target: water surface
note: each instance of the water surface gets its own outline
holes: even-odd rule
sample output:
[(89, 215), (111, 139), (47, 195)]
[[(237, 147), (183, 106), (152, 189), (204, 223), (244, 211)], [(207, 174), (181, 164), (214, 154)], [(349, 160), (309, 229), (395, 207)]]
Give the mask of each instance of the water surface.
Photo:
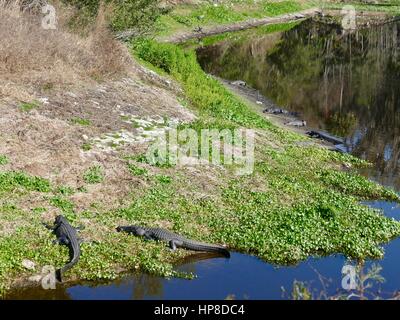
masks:
[(311, 128), (322, 129), (345, 138), (347, 150), (358, 157), (366, 159), (375, 164), (374, 168), (363, 173), (385, 185), (393, 186), (400, 191), (399, 159), (400, 155), (400, 89), (399, 22), (391, 23), (372, 27), (350, 33), (344, 33), (340, 26), (333, 24), (325, 24), (309, 20), (294, 27), (288, 31), (270, 34), (241, 37), (242, 36), (198, 49), (198, 60), (205, 71), (228, 80), (243, 80), (281, 107), (298, 112)]

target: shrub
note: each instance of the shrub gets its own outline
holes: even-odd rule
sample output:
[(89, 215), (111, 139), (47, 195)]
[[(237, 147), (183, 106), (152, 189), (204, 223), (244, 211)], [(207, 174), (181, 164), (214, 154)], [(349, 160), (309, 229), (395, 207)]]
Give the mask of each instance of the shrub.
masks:
[[(50, 32), (41, 27), (40, 19), (33, 13), (21, 11), (19, 6), (14, 2), (10, 3), (0, 0), (0, 36), (2, 43), (0, 47), (0, 96), (4, 94), (8, 96), (14, 95), (18, 100), (27, 101), (21, 92), (20, 85), (31, 84), (36, 86), (50, 88), (56, 86), (75, 84), (80, 81), (88, 81), (100, 79), (119, 74), (125, 74), (131, 59), (126, 49), (122, 44), (115, 40), (102, 16), (97, 17), (90, 29), (84, 37), (73, 33), (68, 25), (72, 9), (56, 3), (56, 1), (52, 2), (56, 7), (57, 19), (57, 28)], [(24, 110), (30, 109), (35, 105), (26, 103), (20, 107)]]
[(187, 51), (176, 45), (172, 44), (158, 43), (154, 41), (145, 39), (138, 39), (133, 42), (133, 49), (135, 53), (139, 58), (148, 62), (164, 71), (182, 82), (185, 92), (191, 103), (194, 107), (209, 116), (224, 122), (225, 128), (228, 123), (235, 125), (260, 128), (271, 128), (270, 123), (251, 110), (242, 102), (234, 96), (221, 84), (215, 79), (204, 72), (198, 63), (195, 52), (191, 50)]
[[(105, 5), (111, 8), (110, 27), (115, 31), (120, 31), (128, 29), (136, 29), (137, 33), (141, 34), (149, 30), (154, 24), (161, 12), (159, 6), (159, 0), (104, 0)], [(80, 13), (80, 18), (91, 17), (95, 17), (99, 10), (102, 0), (63, 0), (66, 4), (71, 4), (78, 8)]]

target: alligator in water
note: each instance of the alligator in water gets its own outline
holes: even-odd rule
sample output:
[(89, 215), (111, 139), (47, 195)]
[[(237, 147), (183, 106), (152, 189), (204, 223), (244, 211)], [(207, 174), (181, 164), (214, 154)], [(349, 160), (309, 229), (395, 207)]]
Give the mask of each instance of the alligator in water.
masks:
[(344, 140), (342, 138), (334, 136), (322, 131), (310, 131), (306, 133), (313, 138), (318, 138), (333, 143), (334, 145), (343, 144), (344, 144)]
[(116, 228), (118, 232), (122, 231), (133, 234), (137, 236), (142, 236), (149, 240), (155, 240), (164, 241), (168, 242), (171, 249), (174, 250), (179, 247), (182, 248), (195, 251), (216, 252), (221, 254), (228, 258), (230, 257), (230, 253), (226, 248), (222, 246), (204, 243), (191, 240), (184, 237), (163, 229), (159, 228), (154, 228), (135, 226), (120, 226)]
[(57, 237), (57, 241), (56, 239), (55, 242), (69, 247), (70, 262), (60, 269), (56, 270), (56, 277), (58, 281), (62, 282), (62, 276), (66, 271), (70, 269), (79, 261), (80, 255), (80, 240), (77, 236), (77, 229), (71, 226), (67, 219), (64, 216), (60, 215), (56, 217), (53, 227), (46, 226), (53, 231)]

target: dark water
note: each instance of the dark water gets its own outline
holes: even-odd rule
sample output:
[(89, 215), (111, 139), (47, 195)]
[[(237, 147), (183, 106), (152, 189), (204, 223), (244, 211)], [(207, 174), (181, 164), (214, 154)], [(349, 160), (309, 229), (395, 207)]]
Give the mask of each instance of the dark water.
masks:
[[(346, 138), (346, 148), (354, 154), (375, 163), (375, 167), (364, 173), (371, 178), (400, 190), (399, 166), (400, 146), (400, 119), (399, 112), (400, 64), (398, 54), (398, 24), (390, 24), (345, 35), (335, 25), (324, 25), (307, 21), (286, 32), (242, 37), (198, 50), (199, 61), (206, 71), (230, 80), (244, 80), (279, 105), (293, 111), (299, 111), (311, 127), (323, 129)], [(360, 286), (351, 292), (342, 288), (342, 269), (345, 264), (355, 265), (341, 255), (310, 259), (292, 267), (276, 267), (251, 256), (233, 253), (231, 259), (212, 257), (202, 254), (194, 256), (177, 268), (181, 270), (195, 273), (198, 277), (194, 280), (166, 279), (143, 274), (127, 276), (110, 283), (83, 283), (66, 287), (58, 286), (56, 290), (44, 290), (40, 288), (32, 288), (11, 292), (8, 298), (65, 299), (223, 299), (227, 298), (246, 299), (290, 299), (305, 292), (302, 288), (307, 288), (314, 298), (327, 298), (341, 294), (359, 293)], [(400, 289), (400, 239), (396, 239), (385, 246), (385, 255), (382, 260), (368, 261), (358, 269), (356, 273), (362, 280), (375, 263), (382, 268), (378, 273), (386, 280), (382, 283), (372, 278), (366, 282), (372, 285), (364, 294), (370, 298), (379, 297), (390, 298)], [(375, 208), (381, 209), (385, 215), (400, 220), (400, 209), (396, 203), (378, 202), (365, 203)]]
[(249, 37), (242, 37), (199, 49), (198, 54), (199, 61), (205, 71), (228, 80), (242, 80), (258, 90), (277, 104), (292, 111), (298, 111), (310, 127), (321, 129), (346, 138), (346, 149), (361, 158), (367, 159), (375, 164), (375, 168), (364, 173), (375, 180), (400, 190), (399, 160), (400, 154), (400, 31), (400, 23), (392, 23), (344, 34), (339, 26), (307, 21), (285, 32)]

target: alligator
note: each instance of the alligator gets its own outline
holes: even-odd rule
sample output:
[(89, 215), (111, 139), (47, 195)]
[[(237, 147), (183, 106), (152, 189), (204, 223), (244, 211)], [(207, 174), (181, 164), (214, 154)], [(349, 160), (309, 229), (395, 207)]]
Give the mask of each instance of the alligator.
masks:
[(297, 117), (299, 115), (298, 112), (289, 111), (278, 107), (273, 107), (271, 108), (267, 108), (263, 110), (263, 113), (277, 114), (281, 114), (294, 116)]
[(308, 131), (306, 134), (313, 138), (319, 138), (323, 140), (325, 140), (334, 144), (335, 145), (340, 144), (344, 144), (344, 140), (341, 138), (334, 136), (322, 131)]
[(240, 80), (236, 80), (236, 81), (231, 82), (232, 85), (246, 87), (247, 85), (245, 81)]
[(54, 242), (59, 244), (68, 246), (69, 250), (70, 262), (63, 267), (56, 270), (56, 279), (60, 282), (62, 282), (62, 276), (66, 271), (70, 269), (79, 261), (80, 255), (80, 245), (81, 241), (77, 235), (77, 229), (71, 226), (67, 219), (63, 215), (58, 215), (55, 220), (53, 227), (46, 226), (53, 231), (57, 238)]
[(306, 126), (306, 121), (304, 120), (296, 120), (294, 121), (286, 122), (285, 125), (294, 126), (300, 127), (302, 126)]
[(123, 231), (137, 236), (142, 236), (146, 239), (151, 240), (155, 240), (168, 242), (171, 249), (174, 250), (179, 247), (182, 248), (195, 251), (216, 252), (221, 254), (228, 258), (230, 257), (230, 252), (226, 248), (222, 246), (204, 243), (191, 240), (179, 235), (164, 229), (159, 228), (155, 228), (143, 227), (133, 225), (131, 226), (118, 226), (116, 230), (119, 232)]

